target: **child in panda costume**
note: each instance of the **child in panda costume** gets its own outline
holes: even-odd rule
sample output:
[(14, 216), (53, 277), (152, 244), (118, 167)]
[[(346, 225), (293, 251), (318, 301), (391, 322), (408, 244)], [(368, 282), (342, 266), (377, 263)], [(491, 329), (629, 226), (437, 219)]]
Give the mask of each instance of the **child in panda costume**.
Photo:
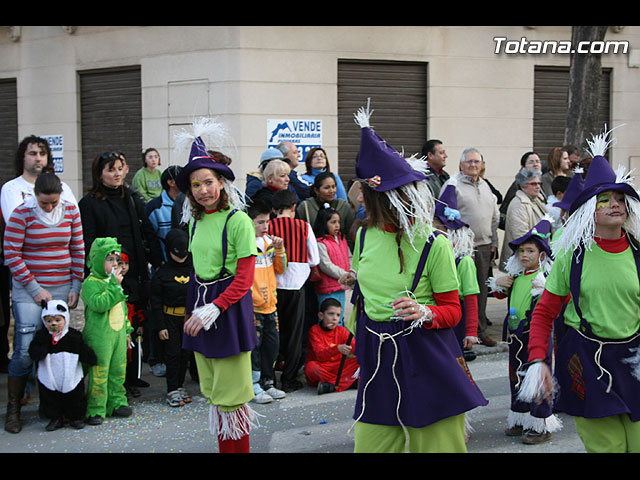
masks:
[(83, 429), (86, 403), (82, 364), (94, 365), (98, 362), (95, 353), (83, 340), (81, 332), (69, 326), (69, 308), (63, 300), (53, 300), (46, 302), (42, 300), (42, 320), (45, 327), (37, 332), (29, 348), (30, 357), (38, 363), (37, 374), (41, 407), (44, 414), (50, 421), (46, 428), (48, 432), (62, 427), (66, 418), (75, 429)]

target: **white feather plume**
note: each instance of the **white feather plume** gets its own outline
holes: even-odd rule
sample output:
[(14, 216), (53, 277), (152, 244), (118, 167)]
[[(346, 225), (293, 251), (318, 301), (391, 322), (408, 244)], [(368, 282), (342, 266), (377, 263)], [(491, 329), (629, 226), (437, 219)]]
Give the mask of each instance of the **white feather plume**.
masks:
[(586, 141), (588, 145), (588, 150), (592, 157), (599, 156), (604, 156), (606, 151), (611, 144), (615, 142), (615, 138), (607, 139), (611, 132), (623, 125), (619, 125), (619, 126), (607, 131), (606, 123), (604, 126), (605, 132), (598, 135), (593, 135), (591, 140), (587, 139)]
[(415, 250), (415, 247), (413, 242), (416, 237), (422, 235), (426, 230), (430, 231), (432, 227), (433, 215), (435, 205), (431, 191), (427, 183), (423, 181), (409, 183), (389, 191), (385, 192), (389, 199), (391, 207), (396, 212), (400, 227), (407, 235), (410, 243)]
[(447, 235), (452, 245), (454, 254), (454, 258), (457, 258), (473, 254), (475, 241), (475, 236), (472, 230), (468, 227), (463, 227), (454, 230), (448, 229), (447, 231)]
[[(529, 403), (543, 401), (545, 394), (545, 389), (543, 380), (542, 369), (546, 366), (541, 362), (535, 362), (528, 367), (525, 372), (518, 372), (518, 375), (524, 376), (524, 378), (519, 389), (517, 397), (518, 400)], [(553, 387), (550, 393), (552, 398), (554, 397), (557, 392), (558, 386), (555, 377), (552, 377)]]
[(367, 100), (367, 105), (366, 110), (364, 107), (360, 107), (356, 113), (354, 114), (355, 122), (361, 128), (371, 128), (370, 122), (370, 118), (373, 112), (370, 108), (370, 97)]
[[(432, 230), (433, 215), (435, 204), (431, 190), (426, 181), (417, 181), (403, 185), (385, 193), (389, 199), (391, 207), (396, 213), (400, 227), (406, 234), (411, 245), (415, 249), (414, 240), (417, 236), (421, 236)], [(370, 120), (373, 112), (370, 105), (370, 98), (368, 98), (366, 108), (361, 106), (354, 115), (356, 124), (361, 128), (371, 128)], [(398, 153), (399, 157), (406, 161), (413, 169), (425, 173), (427, 166), (425, 157), (418, 158), (417, 154), (405, 159), (403, 154)]]
[[(226, 124), (215, 119), (206, 117), (201, 117), (194, 120), (190, 129), (183, 129), (174, 133), (174, 154), (177, 159), (182, 159), (185, 153), (190, 151), (192, 145), (195, 139), (199, 137), (202, 139), (208, 149), (225, 152), (223, 151), (235, 148), (232, 137)], [(233, 154), (228, 155), (233, 158)], [(188, 160), (188, 157), (183, 160)]]
[(405, 159), (410, 166), (415, 170), (419, 171), (426, 174), (428, 171), (428, 164), (426, 161), (426, 157), (422, 156), (423, 157), (419, 157), (415, 154), (410, 157), (406, 158)]
[(497, 277), (493, 276), (488, 278), (485, 282), (489, 290), (489, 293), (499, 292), (500, 293), (506, 293), (507, 289), (497, 284)]

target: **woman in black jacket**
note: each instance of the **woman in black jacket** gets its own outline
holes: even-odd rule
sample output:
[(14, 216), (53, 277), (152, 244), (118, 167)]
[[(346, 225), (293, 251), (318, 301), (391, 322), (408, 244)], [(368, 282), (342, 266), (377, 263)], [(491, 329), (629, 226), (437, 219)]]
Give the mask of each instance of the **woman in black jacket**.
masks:
[(110, 236), (115, 237), (129, 254), (130, 262), (128, 275), (137, 278), (141, 284), (149, 281), (149, 262), (155, 268), (159, 268), (163, 259), (160, 244), (152, 225), (149, 221), (144, 209), (145, 205), (144, 199), (136, 192), (124, 184), (124, 165), (119, 154), (115, 152), (105, 152), (94, 159), (92, 167), (92, 187), (79, 203), (82, 222), (85, 247), (87, 255), (95, 238)]
[[(87, 257), (94, 239), (102, 237), (115, 237), (129, 256), (129, 269), (125, 276), (126, 285), (137, 286), (137, 292), (129, 292), (136, 302), (133, 306), (136, 312), (144, 312), (143, 316), (148, 316), (150, 295), (150, 278), (149, 263), (155, 269), (159, 268), (163, 260), (163, 255), (159, 239), (145, 212), (145, 201), (139, 193), (124, 184), (125, 168), (120, 154), (116, 152), (105, 152), (94, 159), (92, 166), (92, 186), (86, 195), (79, 202), (85, 246)], [(150, 338), (148, 363), (152, 366), (162, 363), (162, 352), (156, 341), (157, 336), (152, 332), (143, 338)], [(138, 380), (137, 386), (149, 386), (144, 382)], [(139, 328), (150, 328), (144, 322)], [(126, 386), (131, 387), (129, 379)]]

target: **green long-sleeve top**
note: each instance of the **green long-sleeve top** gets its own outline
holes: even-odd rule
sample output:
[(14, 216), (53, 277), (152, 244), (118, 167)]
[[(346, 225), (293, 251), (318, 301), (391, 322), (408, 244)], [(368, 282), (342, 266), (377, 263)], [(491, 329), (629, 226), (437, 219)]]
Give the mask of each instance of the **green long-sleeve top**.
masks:
[(100, 278), (92, 273), (84, 280), (81, 292), (81, 297), (85, 306), (85, 326), (102, 327), (109, 325), (115, 332), (125, 327), (127, 333), (131, 332), (133, 329), (128, 318), (126, 302), (127, 297), (114, 277)]

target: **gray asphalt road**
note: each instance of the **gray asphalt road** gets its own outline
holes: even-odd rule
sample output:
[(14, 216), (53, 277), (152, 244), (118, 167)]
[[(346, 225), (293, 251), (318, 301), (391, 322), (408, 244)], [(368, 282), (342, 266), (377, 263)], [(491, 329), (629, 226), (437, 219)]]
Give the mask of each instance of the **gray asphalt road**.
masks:
[[(13, 434), (0, 429), (0, 453), (217, 453), (217, 442), (207, 430), (209, 407), (199, 392), (197, 384), (189, 379), (185, 386), (195, 398), (192, 403), (180, 408), (171, 408), (165, 402), (166, 385), (164, 378), (153, 377), (145, 364), (142, 377), (152, 385), (142, 390), (142, 397), (132, 399), (134, 414), (128, 418), (108, 418), (101, 426), (87, 426), (81, 431), (66, 427), (53, 432), (45, 432), (47, 421), (38, 418), (37, 393), (23, 410), (25, 423), (22, 433)], [(318, 395), (314, 389), (307, 387), (271, 404), (251, 406), (260, 414), (260, 427), (252, 431), (251, 453), (351, 453), (353, 449), (353, 438), (350, 433), (356, 391)], [(564, 426), (562, 431), (555, 434), (550, 442), (534, 446), (522, 444), (519, 440), (503, 435), (509, 406), (506, 344), (491, 348), (477, 346), (478, 358), (468, 364), (475, 380), (490, 403), (469, 413), (469, 419), (474, 430), (468, 444), (468, 452), (473, 453), (582, 453), (584, 449), (577, 435), (572, 418), (561, 415)], [(495, 300), (488, 305), (493, 324), (490, 335), (499, 340), (504, 306)], [(6, 374), (0, 374), (0, 398), (3, 403), (0, 412), (0, 420), (4, 424), (4, 403), (6, 399)]]

